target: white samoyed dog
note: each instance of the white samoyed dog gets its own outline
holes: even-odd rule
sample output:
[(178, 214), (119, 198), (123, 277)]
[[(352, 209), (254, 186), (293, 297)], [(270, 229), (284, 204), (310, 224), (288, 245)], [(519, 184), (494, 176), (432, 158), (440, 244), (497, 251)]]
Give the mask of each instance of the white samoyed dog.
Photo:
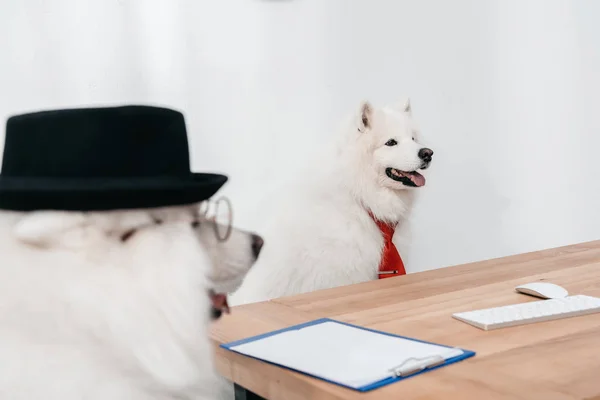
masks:
[(263, 241), (258, 236), (234, 229), (226, 242), (216, 239), (214, 222), (199, 216), (196, 205), (158, 209), (109, 212), (0, 212), (0, 399), (15, 400), (45, 399), (50, 400), (193, 400), (217, 398), (218, 377), (214, 371), (212, 359), (213, 350), (208, 337), (209, 322), (228, 306), (219, 293), (237, 286), (258, 255)]
[(275, 207), (269, 209), (268, 222), (261, 233), (265, 238), (266, 244), (257, 262), (230, 300), (233, 305), (255, 302), (312, 291), (363, 282), (376, 279), (384, 242), (382, 234), (370, 214), (377, 219), (402, 228), (412, 207), (416, 188), (425, 186), (425, 178), (421, 172), (429, 167), (434, 151), (421, 145), (419, 129), (412, 117), (410, 100), (397, 105), (377, 108), (367, 102), (363, 103), (342, 130), (342, 134), (335, 143), (334, 148), (328, 149), (302, 173), (277, 194)]

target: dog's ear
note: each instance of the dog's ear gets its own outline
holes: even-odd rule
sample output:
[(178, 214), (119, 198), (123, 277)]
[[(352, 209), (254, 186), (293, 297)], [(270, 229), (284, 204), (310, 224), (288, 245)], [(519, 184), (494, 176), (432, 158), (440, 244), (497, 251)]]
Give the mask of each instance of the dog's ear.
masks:
[(409, 97), (406, 101), (397, 103), (398, 104), (394, 104), (391, 108), (399, 112), (402, 112), (412, 116), (412, 108), (410, 99)]
[(410, 98), (408, 98), (404, 106), (404, 112), (410, 115), (412, 115), (412, 107), (411, 105)]
[(48, 247), (65, 242), (65, 237), (74, 231), (83, 229), (87, 223), (87, 219), (84, 213), (70, 212), (46, 211), (39, 211), (26, 214), (15, 226), (13, 232), (16, 238), (21, 242), (36, 246), (44, 247)]
[(364, 132), (372, 126), (373, 110), (373, 106), (367, 101), (362, 102), (359, 111), (357, 125), (358, 123), (358, 129), (360, 132)]

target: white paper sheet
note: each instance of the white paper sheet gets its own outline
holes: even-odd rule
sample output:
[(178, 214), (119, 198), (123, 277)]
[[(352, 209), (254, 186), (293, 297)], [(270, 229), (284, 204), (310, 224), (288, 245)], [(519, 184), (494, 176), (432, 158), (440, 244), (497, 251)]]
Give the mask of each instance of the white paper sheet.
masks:
[(421, 359), (436, 356), (440, 356), (446, 359), (463, 354), (461, 350), (376, 333), (334, 322), (329, 321), (296, 330), (291, 330), (262, 339), (232, 347), (231, 350), (290, 368), (334, 382), (357, 389), (394, 375), (392, 370), (411, 358)]

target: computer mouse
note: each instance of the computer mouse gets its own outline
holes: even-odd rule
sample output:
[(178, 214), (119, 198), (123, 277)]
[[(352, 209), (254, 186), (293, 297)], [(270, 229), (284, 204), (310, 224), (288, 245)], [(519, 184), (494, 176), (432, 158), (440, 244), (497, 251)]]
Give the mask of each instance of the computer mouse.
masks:
[(551, 299), (564, 298), (568, 296), (568, 291), (562, 287), (558, 285), (546, 282), (535, 282), (517, 286), (515, 289), (517, 292), (525, 294), (544, 299)]

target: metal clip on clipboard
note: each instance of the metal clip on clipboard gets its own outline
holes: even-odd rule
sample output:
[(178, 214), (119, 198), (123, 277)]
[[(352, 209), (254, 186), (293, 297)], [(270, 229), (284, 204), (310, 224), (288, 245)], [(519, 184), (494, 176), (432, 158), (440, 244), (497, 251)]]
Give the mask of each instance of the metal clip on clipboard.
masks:
[(406, 377), (422, 371), (426, 369), (430, 369), (445, 363), (449, 359), (463, 353), (462, 349), (453, 349), (444, 355), (439, 355), (421, 358), (414, 358), (412, 357), (407, 359), (400, 365), (391, 369), (390, 370), (394, 377)]

